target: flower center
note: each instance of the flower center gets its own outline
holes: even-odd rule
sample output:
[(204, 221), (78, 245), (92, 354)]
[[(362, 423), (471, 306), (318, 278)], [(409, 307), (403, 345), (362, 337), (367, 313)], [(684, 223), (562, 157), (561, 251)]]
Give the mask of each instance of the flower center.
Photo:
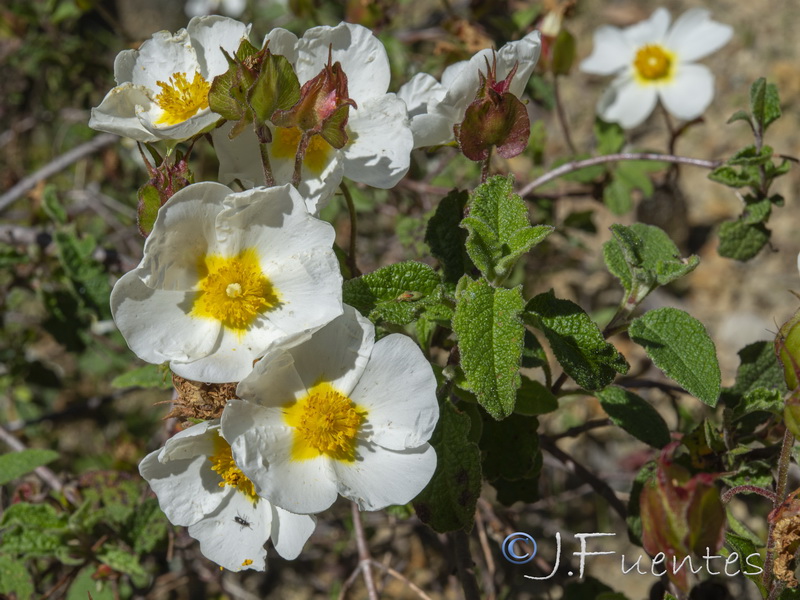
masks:
[[(277, 158), (290, 159), (294, 160), (296, 155), (301, 136), (300, 128), (293, 127), (277, 127), (273, 138), (272, 153)], [(329, 155), (333, 147), (320, 135), (314, 135), (309, 142), (304, 159), (304, 165), (315, 175), (320, 175), (328, 162)]]
[(355, 458), (356, 437), (366, 416), (366, 410), (353, 403), (350, 398), (334, 389), (330, 384), (324, 382), (314, 386), (306, 397), (298, 401), (284, 405), (284, 416), (286, 423), (295, 428), (292, 452), (292, 460), (305, 460), (317, 457), (322, 454), (344, 462), (353, 462)]
[(253, 504), (257, 503), (259, 499), (257, 495), (253, 484), (242, 472), (236, 465), (233, 460), (231, 448), (227, 441), (218, 434), (214, 441), (214, 448), (215, 452), (212, 456), (208, 457), (212, 465), (212, 470), (217, 473), (222, 479), (219, 484), (220, 487), (231, 486), (247, 496)]
[(648, 81), (656, 81), (670, 77), (673, 58), (670, 53), (659, 45), (646, 45), (639, 49), (634, 60), (635, 71), (639, 78)]
[(278, 296), (272, 284), (261, 270), (257, 254), (253, 248), (248, 248), (236, 256), (227, 258), (216, 255), (206, 255), (201, 257), (199, 267), (200, 273), (205, 275), (199, 283), (199, 293), (195, 300), (190, 314), (195, 317), (216, 319), (226, 327), (242, 334), (253, 323), (257, 316), (277, 306), (279, 302)]
[(156, 96), (156, 100), (163, 113), (155, 123), (157, 125), (174, 125), (184, 122), (193, 116), (199, 111), (209, 107), (208, 96), (210, 85), (199, 72), (195, 72), (191, 83), (184, 72), (178, 72), (169, 77), (169, 82), (157, 81), (157, 85), (161, 88), (161, 92)]

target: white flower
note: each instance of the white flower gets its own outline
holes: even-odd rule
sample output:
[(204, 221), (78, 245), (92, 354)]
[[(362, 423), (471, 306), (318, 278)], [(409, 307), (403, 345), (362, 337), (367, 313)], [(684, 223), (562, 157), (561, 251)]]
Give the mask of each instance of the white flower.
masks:
[(144, 255), (138, 267), (122, 277), (112, 289), (111, 306), (115, 321), (131, 349), (143, 360), (158, 364), (169, 361), (171, 370), (189, 380), (217, 383), (239, 381), (251, 371), (252, 363), (277, 343), (296, 343), (341, 314), (341, 276), (332, 247), (334, 232), (331, 225), (309, 215), (299, 194), (290, 186), (259, 188), (235, 194), (222, 184), (207, 182), (190, 185), (174, 195), (160, 210), (153, 229), (144, 246)]
[(517, 71), (508, 90), (517, 97), (521, 97), (542, 50), (539, 31), (534, 31), (517, 41), (508, 43), (495, 53), (490, 49), (481, 50), (468, 61), (462, 61), (449, 66), (443, 71), (441, 83), (429, 74), (419, 73), (400, 88), (397, 95), (406, 102), (410, 116), (415, 148), (443, 144), (454, 141), (453, 126), (463, 121), (467, 107), (475, 99), (480, 83), (479, 73), (487, 74), (487, 62), (491, 67), (496, 55), (497, 81), (505, 79), (517, 64)]
[(270, 539), (280, 555), (288, 559), (296, 558), (315, 528), (315, 520), (307, 515), (297, 515), (271, 505), (268, 501), (255, 495), (252, 483), (242, 474), (233, 461), (229, 444), (220, 436), (218, 420), (195, 425), (180, 432), (167, 441), (163, 448), (151, 453), (142, 460), (139, 467), (142, 477), (147, 480), (157, 497), (162, 510), (173, 524), (188, 527), (188, 533), (200, 542), (201, 551), (206, 557), (227, 569), (234, 571), (249, 569), (264, 570), (266, 557), (265, 542)]
[(660, 99), (667, 111), (679, 119), (690, 120), (701, 115), (710, 104), (714, 91), (714, 76), (707, 67), (693, 63), (719, 49), (729, 41), (733, 32), (731, 27), (711, 20), (709, 11), (697, 8), (686, 12), (670, 27), (670, 14), (665, 8), (659, 8), (646, 20), (624, 29), (608, 26), (601, 27), (594, 33), (594, 48), (592, 54), (580, 64), (581, 70), (593, 74), (617, 76), (598, 102), (597, 111), (602, 119), (630, 128), (642, 123), (652, 111)]
[(222, 12), (225, 16), (236, 18), (240, 17), (246, 8), (247, 0), (188, 0), (185, 5), (184, 10), (188, 17), (197, 17), (210, 14), (218, 11)]
[[(333, 63), (338, 61), (347, 77), (349, 97), (356, 102), (357, 108), (350, 107), (347, 128), (349, 141), (342, 149), (335, 149), (318, 135), (314, 136), (305, 157), (299, 189), (312, 213), (325, 205), (344, 177), (375, 187), (386, 189), (393, 187), (409, 169), (413, 138), (409, 127), (406, 106), (395, 94), (386, 93), (390, 82), (390, 67), (385, 48), (369, 29), (348, 23), (341, 23), (335, 27), (323, 26), (310, 29), (299, 39), (285, 29), (274, 29), (265, 38), (272, 53), (285, 56), (294, 67), (301, 86), (319, 74), (330, 58)], [(263, 170), (256, 136), (250, 128), (233, 140), (227, 137), (232, 125), (214, 131), (213, 138), (220, 165), (219, 180), (227, 183), (237, 178), (248, 184), (263, 184)], [(276, 182), (291, 182), (300, 132), (296, 128), (273, 128), (273, 142), (269, 146), (269, 156)]]
[(92, 109), (89, 126), (97, 130), (110, 132), (142, 142), (155, 142), (161, 140), (181, 141), (212, 127), (220, 117), (209, 109), (208, 94), (212, 79), (228, 70), (228, 65), (220, 47), (231, 53), (236, 51), (242, 39), (248, 37), (250, 26), (228, 18), (216, 16), (192, 18), (186, 28), (173, 35), (166, 31), (157, 32), (137, 50), (125, 50), (116, 57), (114, 70), (117, 86), (108, 93), (98, 107)]
[(371, 323), (345, 304), (345, 313), (297, 347), (271, 353), (255, 365), (253, 372), (238, 385), (237, 394), (243, 400), (231, 400), (221, 418), (224, 435), (229, 440), (237, 464), (256, 487), (256, 492), (279, 506), (296, 513), (314, 513), (327, 509), (339, 494), (354, 501), (363, 510), (378, 510), (389, 505), (409, 503), (427, 485), (435, 470), (436, 454), (428, 442), (438, 419), (435, 378), (432, 369), (413, 340), (401, 334), (391, 334), (374, 343), (374, 329)]

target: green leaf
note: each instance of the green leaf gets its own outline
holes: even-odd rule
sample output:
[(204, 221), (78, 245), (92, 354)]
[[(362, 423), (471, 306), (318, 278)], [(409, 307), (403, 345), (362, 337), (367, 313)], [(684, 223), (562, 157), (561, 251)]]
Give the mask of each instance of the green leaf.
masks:
[(57, 451), (46, 449), (27, 449), (17, 452), (10, 452), (0, 456), (0, 485), (4, 485), (32, 471), (36, 468), (47, 464), (57, 459), (59, 455)]
[(109, 566), (115, 571), (133, 576), (142, 576), (146, 574), (139, 561), (138, 557), (134, 554), (118, 546), (106, 543), (97, 554), (96, 557), (100, 562)]
[(63, 229), (55, 232), (54, 239), (61, 264), (70, 280), (78, 297), (102, 319), (111, 319), (109, 300), (111, 287), (103, 267), (91, 256), (97, 244), (93, 237), (87, 235), (83, 239), (79, 239), (70, 231)]
[(755, 145), (749, 145), (735, 153), (732, 157), (727, 160), (726, 164), (732, 165), (751, 166), (759, 166), (764, 164), (771, 160), (773, 153), (772, 147), (764, 145), (759, 152)]
[(531, 475), (521, 479), (509, 480), (502, 478), (498, 478), (490, 482), (491, 486), (495, 488), (498, 502), (506, 506), (510, 506), (517, 502), (531, 503), (540, 499), (539, 490), (539, 474), (541, 470), (542, 461), (542, 457), (541, 453), (537, 453), (535, 460), (536, 465), (533, 469)]
[(137, 368), (118, 376), (111, 381), (111, 386), (117, 388), (123, 388), (136, 387), (145, 388), (172, 389), (171, 371), (166, 366), (161, 365), (148, 364)]
[[(779, 396), (783, 396), (788, 391), (781, 366), (776, 358), (773, 342), (761, 341), (747, 345), (738, 352), (740, 363), (733, 386), (723, 389), (721, 398), (728, 407), (736, 410), (736, 414), (740, 416), (752, 412), (752, 408), (763, 411), (766, 407), (752, 407), (747, 405), (760, 400), (759, 396), (750, 394), (759, 390), (770, 390), (777, 391)], [(742, 401), (750, 395), (749, 403)]]
[(609, 386), (596, 394), (603, 408), (615, 424), (641, 441), (655, 448), (662, 448), (669, 443), (671, 439), (669, 427), (659, 413), (649, 403), (639, 396), (625, 389), (615, 386)]
[(430, 441), (437, 453), (437, 466), (431, 481), (413, 502), (418, 518), (440, 533), (462, 529), (469, 531), (472, 527), (477, 500), (481, 489), (480, 450), (476, 444), (468, 440), (470, 432), (470, 417), (456, 409), (451, 402), (447, 401), (441, 407), (439, 421)]
[(43, 199), (43, 208), (45, 212), (52, 221), (57, 224), (62, 225), (67, 223), (67, 214), (58, 197), (55, 185), (49, 184), (44, 188)]
[(634, 479), (628, 501), (626, 522), (628, 527), (629, 538), (635, 544), (641, 546), (642, 528), (642, 521), (640, 511), (640, 500), (642, 491), (645, 485), (654, 477), (656, 470), (656, 465), (655, 461), (649, 461), (643, 465)]
[(431, 254), (439, 260), (443, 273), (443, 281), (454, 286), (463, 275), (471, 269), (472, 265), (466, 250), (467, 233), (460, 225), (469, 196), (465, 191), (453, 190), (442, 200), (428, 223), (425, 235), (425, 241), (431, 249)]
[(0, 593), (5, 597), (9, 597), (13, 594), (20, 599), (33, 598), (35, 590), (32, 578), (24, 562), (11, 557), (5, 554), (0, 554)]
[(714, 344), (701, 323), (683, 311), (672, 308), (663, 308), (650, 311), (632, 322), (629, 328), (629, 334), (632, 340), (643, 347), (656, 366), (690, 393), (709, 406), (714, 407), (720, 394), (721, 375)]
[(67, 532), (68, 517), (64, 514), (58, 512), (53, 506), (46, 504), (32, 504), (24, 502), (11, 505), (7, 508), (0, 519), (0, 529), (3, 529), (3, 551), (12, 554), (25, 558), (52, 557), (65, 546), (64, 538)]
[(538, 420), (534, 417), (513, 414), (500, 422), (488, 417), (484, 418), (480, 447), (483, 455), (482, 468), (484, 478), (491, 482), (496, 479), (517, 480), (529, 476), (536, 463), (536, 456), (539, 452), (539, 444), (537, 432)]
[[(111, 581), (98, 581), (92, 577), (96, 572), (96, 564), (91, 564), (80, 571), (70, 585), (66, 600), (88, 600), (89, 596), (87, 592), (91, 594), (91, 600), (115, 600), (115, 596), (113, 587)], [(119, 593), (116, 598), (120, 597)]]
[(699, 263), (698, 257), (694, 255), (686, 259), (681, 259), (679, 251), (667, 234), (657, 227), (640, 223), (635, 223), (629, 227), (621, 225), (611, 225), (613, 238), (603, 245), (603, 256), (609, 271), (619, 279), (628, 296), (635, 293), (636, 301), (641, 301), (654, 287), (665, 285), (687, 274), (696, 268)]
[[(772, 465), (766, 461), (749, 460), (742, 464), (735, 473), (728, 473), (721, 476), (721, 480), (728, 486), (733, 487), (748, 485), (770, 489), (773, 485), (774, 479), (772, 472)], [(743, 450), (751, 451), (751, 449), (743, 446)], [(750, 493), (745, 490), (738, 493)]]
[(622, 180), (614, 177), (608, 185), (603, 190), (603, 202), (614, 215), (622, 215), (628, 213), (633, 207), (632, 189)]
[(525, 318), (527, 322), (544, 333), (548, 340), (556, 358), (566, 373), (582, 387), (588, 390), (602, 389), (612, 381), (617, 373), (626, 373), (629, 367), (625, 359), (614, 346), (606, 342), (597, 326), (578, 305), (568, 300), (556, 298), (552, 291), (533, 297), (525, 308)]
[(133, 543), (133, 551), (139, 555), (152, 551), (167, 534), (167, 520), (160, 508), (158, 502), (155, 498), (147, 498), (137, 509), (132, 518), (132, 522), (128, 534)]
[(753, 543), (747, 538), (736, 534), (729, 531), (725, 533), (725, 541), (732, 551), (738, 553), (740, 571), (757, 586), (763, 598), (768, 597), (768, 592), (763, 584), (761, 575), (764, 566), (762, 557)]
[(343, 302), (352, 306), (375, 322), (382, 321), (402, 325), (412, 322), (424, 308), (442, 303), (442, 290), (439, 277), (431, 267), (422, 263), (411, 261), (407, 261), (383, 267), (371, 273), (344, 282), (343, 291)]
[(521, 361), (525, 328), (520, 317), (524, 304), (520, 287), (512, 289), (495, 288), (483, 279), (475, 281), (466, 278), (467, 284), (458, 299), (452, 327), (458, 338), (462, 367), (466, 376), (469, 389), (475, 393), (480, 404), (496, 419), (506, 418), (513, 411), (520, 380), (519, 370)]
[(594, 133), (597, 140), (597, 151), (598, 155), (604, 155), (617, 153), (623, 148), (625, 141), (625, 133), (621, 126), (615, 123), (608, 123), (596, 116), (594, 126)]
[(754, 119), (762, 131), (767, 129), (767, 127), (781, 116), (780, 102), (777, 88), (775, 84), (767, 84), (763, 76), (753, 83), (750, 90), (750, 107)]
[(772, 210), (773, 203), (770, 198), (762, 198), (762, 199), (747, 202), (745, 209), (740, 218), (741, 222), (748, 225), (755, 225), (766, 222), (769, 218)]
[(556, 397), (551, 393), (549, 389), (537, 381), (529, 379), (523, 376), (521, 379), (521, 385), (517, 393), (517, 398), (514, 410), (515, 414), (530, 416), (535, 416), (553, 411), (558, 408), (558, 402)]
[(469, 204), (469, 215), (462, 220), (462, 224), (469, 232), (466, 243), (467, 252), (474, 263), (490, 281), (499, 282), (506, 278), (520, 257), (552, 232), (553, 227), (543, 225), (532, 227), (529, 220), (527, 206), (519, 196), (513, 193), (513, 177), (494, 176), (490, 178), (472, 192)]
[(743, 110), (738, 110), (727, 120), (726, 124), (732, 123), (736, 121), (745, 121), (752, 126), (752, 124), (749, 113)]
[(723, 165), (711, 171), (708, 176), (709, 179), (718, 183), (734, 188), (740, 188), (750, 186), (760, 186), (760, 174), (757, 168), (749, 167), (736, 168), (728, 165)]
[(748, 224), (741, 220), (723, 222), (719, 231), (720, 242), (718, 248), (718, 252), (721, 256), (741, 261), (746, 261), (756, 256), (761, 249), (768, 243), (771, 233), (762, 223)]

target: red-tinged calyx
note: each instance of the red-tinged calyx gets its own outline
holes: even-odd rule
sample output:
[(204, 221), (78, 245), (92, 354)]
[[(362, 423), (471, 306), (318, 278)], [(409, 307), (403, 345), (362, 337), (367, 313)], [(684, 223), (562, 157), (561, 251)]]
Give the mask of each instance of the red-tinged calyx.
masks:
[(158, 167), (152, 165), (142, 152), (142, 156), (151, 179), (138, 190), (137, 225), (140, 232), (146, 238), (152, 230), (158, 211), (176, 192), (194, 182), (193, 174), (188, 165), (188, 159), (191, 149), (184, 155), (176, 154), (174, 160), (169, 157), (164, 158)]
[(347, 76), (338, 61), (332, 64), (331, 49), (327, 63), (319, 74), (304, 84), (300, 91), (300, 98), (292, 107), (286, 110), (277, 109), (270, 118), (277, 127), (296, 127), (307, 137), (319, 135), (335, 148), (341, 148), (349, 141), (346, 129), (350, 107), (357, 109), (357, 103), (349, 97)]
[(486, 74), (479, 72), (480, 84), (475, 98), (466, 109), (464, 120), (454, 126), (455, 136), (464, 155), (475, 161), (483, 161), (488, 158), (492, 147), (496, 147), (499, 155), (505, 158), (511, 158), (521, 153), (527, 145), (530, 134), (530, 121), (524, 104), (509, 89), (518, 68), (517, 62), (505, 78), (498, 82), (497, 77), (496, 55), (491, 64), (486, 60), (487, 70)]

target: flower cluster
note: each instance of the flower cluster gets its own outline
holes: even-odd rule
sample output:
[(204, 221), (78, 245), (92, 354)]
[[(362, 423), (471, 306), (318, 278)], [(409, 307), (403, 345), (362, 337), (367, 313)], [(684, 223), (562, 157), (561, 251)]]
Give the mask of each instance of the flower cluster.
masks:
[[(265, 569), (267, 539), (285, 559), (297, 557), (315, 528), (315, 517), (342, 496), (367, 511), (410, 502), (429, 484), (438, 459), (429, 442), (439, 417), (434, 369), (410, 337), (395, 332), (377, 340), (373, 323), (343, 302), (339, 260), (334, 252), (334, 229), (317, 216), (345, 177), (378, 188), (393, 188), (407, 173), (413, 148), (456, 143), (467, 158), (481, 162), (487, 176), (492, 152), (509, 159), (526, 149), (531, 122), (522, 96), (541, 52), (541, 35), (535, 31), (494, 51), (487, 49), (444, 70), (440, 81), (423, 72), (390, 94), (390, 62), (383, 44), (366, 28), (348, 23), (312, 28), (299, 37), (284, 29), (273, 29), (258, 47), (251, 43), (250, 27), (226, 17), (194, 17), (184, 31), (157, 33), (138, 50), (123, 51), (114, 63), (117, 84), (92, 113), (90, 126), (146, 143), (156, 159), (155, 142), (166, 145), (165, 163), (151, 170), (150, 192), (140, 192), (139, 230), (147, 236), (140, 264), (117, 281), (110, 298), (114, 320), (133, 352), (148, 363), (167, 363), (176, 377), (218, 387), (226, 401), (218, 410), (174, 413), (197, 421), (143, 459), (140, 467), (169, 519), (200, 541), (202, 553), (228, 570)], [(631, 127), (646, 118), (659, 96), (669, 110), (686, 119), (699, 115), (710, 102), (713, 80), (707, 69), (690, 63), (725, 44), (731, 32), (700, 10), (687, 12), (667, 34), (669, 16), (660, 10), (646, 23), (624, 31), (606, 27), (597, 32), (595, 52), (581, 66), (589, 72), (618, 75), (597, 109), (603, 117)], [(211, 139), (219, 160), (219, 182), (194, 182), (187, 163), (192, 146), (204, 138)], [(175, 148), (182, 141), (190, 148), (184, 155)]]

